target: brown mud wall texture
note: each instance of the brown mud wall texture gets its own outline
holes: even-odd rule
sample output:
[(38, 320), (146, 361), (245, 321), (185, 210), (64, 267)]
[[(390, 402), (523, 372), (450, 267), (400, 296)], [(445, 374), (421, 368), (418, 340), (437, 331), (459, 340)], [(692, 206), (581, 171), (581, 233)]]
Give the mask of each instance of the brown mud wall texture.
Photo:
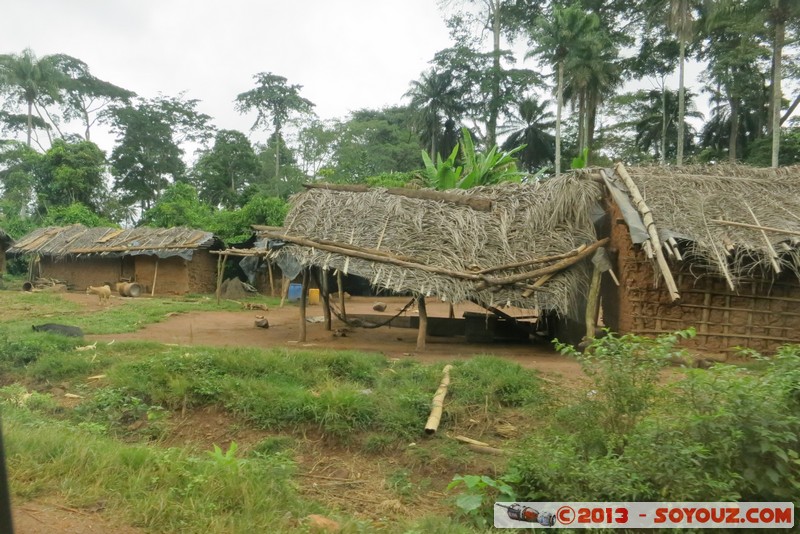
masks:
[[(181, 295), (189, 292), (188, 271), (187, 262), (180, 257), (160, 258), (153, 256), (135, 256), (135, 272), (136, 282), (140, 284), (148, 295), (152, 293), (155, 276), (155, 295)], [(156, 263), (158, 267), (156, 278)]]
[(216, 291), (216, 271), (217, 257), (206, 250), (195, 250), (191, 260), (188, 264), (188, 287), (190, 293), (212, 293)]
[(695, 326), (698, 335), (686, 346), (713, 351), (732, 350), (736, 347), (744, 347), (769, 353), (784, 343), (800, 343), (800, 285), (795, 274), (787, 272), (775, 279), (739, 280), (735, 291), (730, 291), (724, 279), (697, 266), (671, 260), (671, 266), (682, 298), (672, 304), (663, 282), (641, 248), (632, 244), (626, 225), (617, 221), (623, 217), (613, 203), (610, 210), (611, 220), (611, 248), (615, 255), (614, 267), (620, 281), (620, 288), (604, 282), (603, 293), (603, 308), (606, 325), (616, 332), (655, 335)]
[(79, 290), (85, 290), (88, 285), (97, 286), (118, 281), (122, 271), (121, 258), (100, 258), (84, 257), (76, 258), (67, 257), (57, 260), (50, 258), (41, 258), (39, 265), (39, 271), (35, 273), (44, 278), (51, 278), (65, 281), (70, 289)]

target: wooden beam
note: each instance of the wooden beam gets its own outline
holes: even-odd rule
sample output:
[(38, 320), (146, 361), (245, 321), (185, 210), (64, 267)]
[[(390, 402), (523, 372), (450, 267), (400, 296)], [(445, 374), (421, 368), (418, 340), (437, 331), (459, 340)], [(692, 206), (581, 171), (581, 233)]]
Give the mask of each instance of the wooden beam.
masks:
[(598, 266), (594, 265), (587, 299), (585, 315), (585, 321), (586, 331), (584, 339), (590, 341), (594, 339), (597, 326), (597, 317), (599, 306), (600, 292), (602, 272)]
[(431, 434), (435, 433), (439, 426), (442, 414), (444, 401), (450, 382), (450, 372), (453, 366), (448, 364), (443, 369), (443, 375), (432, 401), (432, 409), (425, 426), (425, 431), (427, 434)]
[(309, 279), (308, 269), (303, 269), (302, 284), (300, 300), (300, 327), (299, 342), (306, 342), (306, 315), (307, 295)]
[(345, 303), (344, 286), (341, 271), (337, 270), (337, 284), (339, 301), (342, 319), (345, 323), (347, 321), (347, 317)]
[(715, 219), (710, 219), (710, 222), (731, 226), (747, 228), (757, 230), (764, 232), (769, 232), (795, 236), (800, 236), (800, 231), (795, 231), (759, 225), (757, 224), (751, 224)]
[[(492, 211), (492, 199), (470, 195), (457, 194), (450, 192), (427, 189), (385, 188), (387, 194), (422, 200), (437, 201), (468, 207), (474, 210), (488, 212)], [(333, 184), (303, 184), (306, 189), (320, 189), (343, 192), (360, 193), (364, 193), (376, 190), (363, 185)]]
[(653, 251), (660, 271), (665, 282), (672, 301), (680, 299), (680, 294), (662, 250), (662, 246), (656, 230), (654, 221), (651, 210), (646, 204), (637, 186), (623, 165), (620, 161), (615, 167), (615, 171), (620, 177), (628, 189), (635, 206), (641, 215), (649, 236)]
[(559, 260), (577, 255), (585, 249), (587, 245), (584, 244), (577, 248), (566, 253), (532, 259), (514, 263), (492, 267), (477, 271), (477, 274), (487, 274), (493, 272), (504, 270), (509, 270), (536, 264)]
[(419, 320), (418, 335), (416, 349), (422, 351), (426, 349), (426, 341), (428, 321), (426, 308), (425, 297), (420, 295), (417, 300), (419, 315)]

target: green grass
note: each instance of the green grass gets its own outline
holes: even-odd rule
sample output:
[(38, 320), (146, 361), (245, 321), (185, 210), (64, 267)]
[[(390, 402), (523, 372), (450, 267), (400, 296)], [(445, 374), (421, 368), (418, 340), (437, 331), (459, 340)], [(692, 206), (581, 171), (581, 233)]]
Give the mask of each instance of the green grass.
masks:
[[(110, 309), (85, 310), (56, 294), (0, 292), (0, 318), (5, 331), (0, 336), (0, 372), (3, 378), (0, 394), (14, 496), (21, 501), (54, 495), (71, 507), (90, 507), (102, 502), (108, 515), (151, 532), (294, 532), (307, 530), (301, 519), (310, 513), (337, 514), (297, 494), (292, 458), (307, 430), (323, 436), (327, 445), (351, 447), (377, 457), (401, 457), (390, 484), (396, 494), (413, 504), (414, 495), (428, 486), (415, 470), (442, 471), (468, 465), (472, 457), (459, 444), (443, 438), (430, 440), (423, 446), (409, 447), (408, 443), (421, 441), (433, 394), (440, 382), (442, 364), (428, 365), (408, 360), (391, 363), (383, 355), (349, 352), (243, 348), (182, 347), (149, 342), (99, 342), (89, 350), (85, 340), (33, 332), (30, 323), (61, 322), (82, 327), (86, 333), (121, 332), (164, 318), (168, 311), (219, 310), (215, 302), (198, 296), (183, 300), (133, 299)], [(456, 362), (441, 428), (442, 433), (477, 407), (491, 415), (509, 406), (533, 410), (542, 402), (535, 373), (496, 358), (482, 357), (472, 362)], [(242, 425), (268, 430), (272, 435), (249, 447), (246, 457), (230, 451), (198, 453), (196, 448), (164, 448), (159, 441), (169, 433), (172, 411), (212, 408), (236, 415)], [(380, 525), (380, 532), (472, 532), (469, 528), (443, 517)], [(65, 408), (46, 392), (55, 386), (83, 396), (76, 408)], [(373, 525), (344, 518), (342, 532), (373, 532)], [(221, 309), (239, 309), (235, 303), (226, 303)], [(106, 375), (102, 380), (87, 380), (91, 375)]]

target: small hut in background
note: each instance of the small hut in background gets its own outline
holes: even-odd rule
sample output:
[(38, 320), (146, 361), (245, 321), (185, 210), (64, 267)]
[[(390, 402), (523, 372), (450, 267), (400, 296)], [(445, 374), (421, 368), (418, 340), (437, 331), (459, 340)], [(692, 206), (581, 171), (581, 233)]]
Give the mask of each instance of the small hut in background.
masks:
[[(574, 177), (530, 185), (510, 184), (442, 192), (438, 191), (314, 185), (292, 198), (283, 229), (260, 232), (268, 239), (269, 255), (290, 278), (313, 267), (321, 271), (323, 311), (328, 311), (328, 273), (354, 274), (369, 280), (373, 287), (417, 296), (421, 329), (419, 346), (424, 346), (426, 318), (424, 298), (434, 296), (451, 303), (471, 301), (502, 317), (502, 307), (511, 306), (581, 320), (580, 313), (589, 289), (592, 270), (591, 255), (605, 243), (597, 240), (591, 213), (602, 197), (602, 185)], [(304, 275), (306, 289), (310, 276)]]
[(214, 291), (216, 280), (216, 258), (210, 254), (210, 250), (222, 248), (222, 242), (209, 232), (186, 228), (88, 228), (81, 225), (41, 228), (19, 240), (8, 252), (17, 255), (29, 255), (32, 259), (32, 276), (63, 281), (72, 289), (82, 289), (88, 286), (121, 281), (137, 282), (149, 294), (209, 293)]
[(0, 229), (0, 277), (6, 270), (6, 252), (14, 243), (14, 241), (4, 230)]
[(740, 346), (762, 351), (772, 350), (781, 344), (800, 342), (800, 167), (758, 169), (741, 166), (625, 167), (619, 163), (614, 169), (588, 169), (579, 172), (589, 183), (603, 182), (607, 188), (606, 205), (609, 218), (606, 230), (621, 284), (617, 287), (607, 283), (603, 286), (602, 304), (605, 323), (616, 332), (655, 335), (695, 326), (698, 335), (692, 342), (696, 347), (717, 351)]

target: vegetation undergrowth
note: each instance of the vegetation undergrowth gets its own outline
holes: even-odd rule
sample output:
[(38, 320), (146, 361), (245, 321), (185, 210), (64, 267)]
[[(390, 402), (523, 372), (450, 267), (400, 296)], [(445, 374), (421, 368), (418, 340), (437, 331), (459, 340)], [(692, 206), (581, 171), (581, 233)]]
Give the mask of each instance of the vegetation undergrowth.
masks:
[[(517, 500), (527, 501), (800, 501), (800, 346), (785, 346), (757, 372), (730, 365), (715, 365), (710, 370), (686, 369), (684, 378), (661, 384), (659, 370), (680, 353), (675, 343), (694, 332), (686, 331), (653, 339), (634, 336), (608, 336), (594, 341), (582, 355), (561, 344), (562, 351), (578, 356), (592, 384), (556, 404), (552, 416), (542, 421), (536, 432), (527, 437), (502, 480), (510, 485)], [(496, 492), (486, 490), (487, 501), (496, 496)]]

